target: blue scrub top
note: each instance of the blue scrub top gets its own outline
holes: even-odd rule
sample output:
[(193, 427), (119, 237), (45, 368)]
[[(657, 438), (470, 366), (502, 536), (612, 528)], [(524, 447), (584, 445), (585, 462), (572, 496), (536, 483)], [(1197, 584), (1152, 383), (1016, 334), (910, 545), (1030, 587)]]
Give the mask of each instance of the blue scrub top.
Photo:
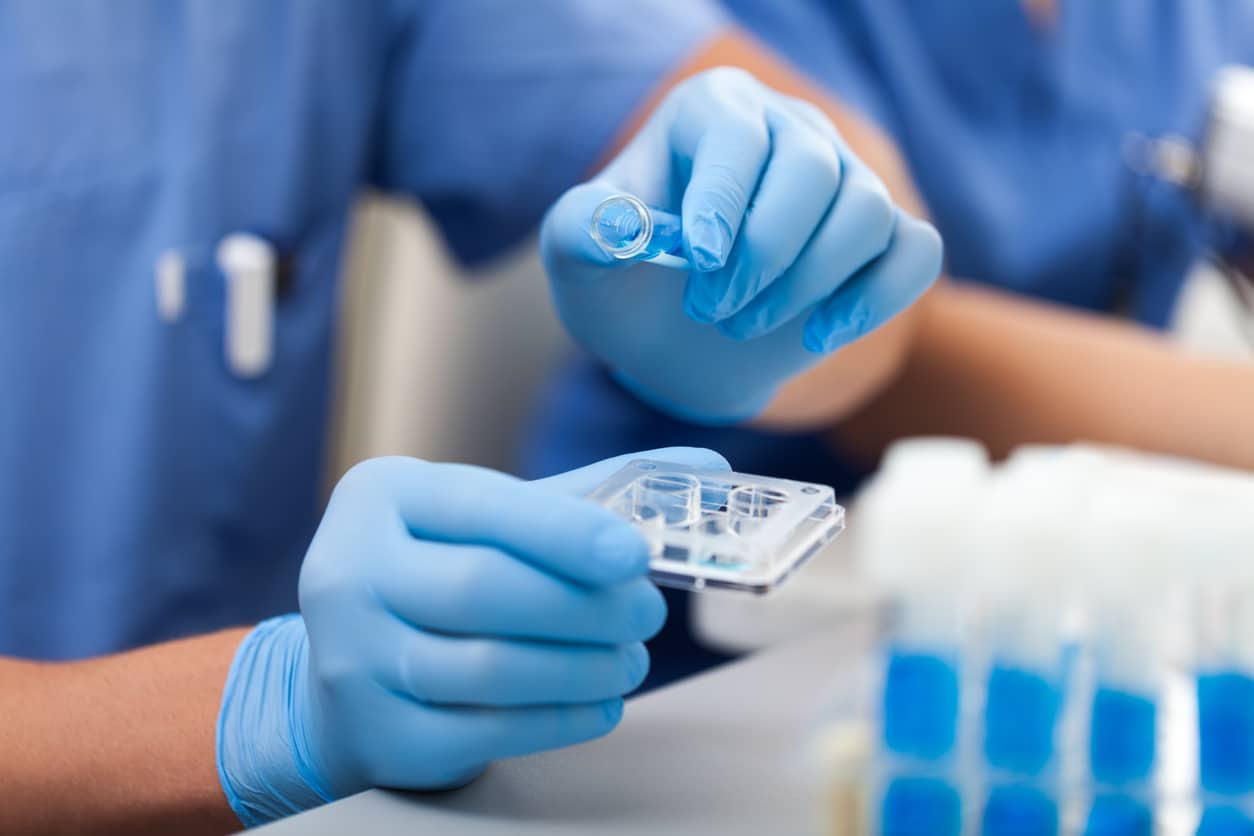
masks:
[[(1156, 137), (1170, 132), (1196, 138), (1204, 128), (1211, 78), (1226, 62), (1254, 63), (1254, 5), (1240, 0), (1059, 0), (1053, 26), (1035, 26), (1017, 0), (965, 0), (960, 4), (915, 0), (722, 0), (735, 17), (820, 83), (885, 128), (897, 140), (946, 243), (948, 273), (956, 277), (1090, 310), (1125, 314), (1153, 327), (1166, 323), (1186, 272), (1213, 234), (1220, 234), (1180, 190), (1131, 173), (1122, 149), (1130, 131)], [(522, 464), (526, 473), (540, 475), (634, 449), (671, 443), (710, 444), (725, 450), (736, 467), (834, 483), (848, 490), (859, 474), (818, 439), (686, 426), (634, 402), (585, 361), (577, 361), (554, 382), (539, 412)]]
[[(187, 2), (11, 0), (0, 19), (0, 653), (50, 659), (84, 657), (294, 610), (298, 567), (318, 517), (339, 260), (351, 201), (367, 184), (414, 196), (429, 208), (453, 249), (465, 260), (483, 259), (524, 236), (559, 192), (588, 172), (628, 116), (661, 78), (722, 24), (718, 13), (688, 2), (680, 13), (669, 0), (633, 0), (633, 16), (581, 0), (358, 2), (354, 0), (191, 0)], [(224, 285), (212, 255), (221, 238), (238, 230), (261, 234), (277, 245), (289, 272), (277, 304), (274, 364), (259, 380), (233, 377), (223, 361)], [(186, 311), (174, 324), (158, 320), (153, 268), (163, 250), (179, 249), (188, 263)]]

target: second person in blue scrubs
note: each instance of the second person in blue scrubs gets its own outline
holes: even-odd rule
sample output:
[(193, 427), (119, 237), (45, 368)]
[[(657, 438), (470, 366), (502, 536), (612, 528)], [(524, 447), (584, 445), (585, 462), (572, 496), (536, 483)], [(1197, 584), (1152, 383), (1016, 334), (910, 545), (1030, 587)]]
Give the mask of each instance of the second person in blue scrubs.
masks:
[[(940, 287), (926, 299), (902, 370), (872, 403), (832, 416), (821, 433), (792, 422), (715, 429), (677, 420), (641, 404), (586, 359), (573, 359), (544, 396), (523, 461), (525, 471), (537, 476), (616, 453), (662, 443), (709, 445), (723, 452), (737, 469), (830, 483), (847, 492), (856, 486), (885, 444), (902, 435), (945, 433), (979, 437), (997, 453), (1028, 442), (1106, 441), (1254, 468), (1254, 376), (1239, 366), (1184, 357), (1151, 334), (1167, 322), (1186, 272), (1208, 247), (1227, 239), (1228, 230), (1198, 210), (1187, 194), (1133, 173), (1124, 162), (1128, 134), (1198, 136), (1205, 126), (1210, 79), (1224, 63), (1254, 63), (1254, 7), (1241, 2), (1014, 2), (975, 0), (956, 14), (953, 5), (905, 0), (723, 0), (728, 11), (809, 75), (830, 97), (829, 111), (851, 110), (891, 135), (946, 242), (947, 272), (959, 282)], [(654, 646), (654, 685), (722, 659), (693, 642), (685, 626), (687, 594), (669, 593), (672, 617)], [(1142, 330), (1067, 312), (1076, 310), (1131, 318)], [(991, 291), (1067, 307), (1026, 303)]]

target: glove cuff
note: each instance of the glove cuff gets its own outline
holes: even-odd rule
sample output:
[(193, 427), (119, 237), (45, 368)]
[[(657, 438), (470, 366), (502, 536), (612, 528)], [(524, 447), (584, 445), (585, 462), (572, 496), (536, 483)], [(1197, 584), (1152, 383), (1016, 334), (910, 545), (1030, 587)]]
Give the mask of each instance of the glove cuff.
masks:
[(222, 788), (231, 807), (245, 827), (252, 827), (329, 802), (310, 766), (302, 729), (308, 645), (302, 617), (292, 614), (264, 621), (248, 634), (238, 648), (226, 681), (217, 727), (216, 742), (217, 766)]

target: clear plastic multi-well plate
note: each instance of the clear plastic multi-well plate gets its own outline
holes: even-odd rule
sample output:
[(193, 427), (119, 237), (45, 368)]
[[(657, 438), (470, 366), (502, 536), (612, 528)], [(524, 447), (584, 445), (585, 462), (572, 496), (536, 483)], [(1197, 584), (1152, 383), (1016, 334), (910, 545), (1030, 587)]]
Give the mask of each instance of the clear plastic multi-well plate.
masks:
[(771, 590), (844, 529), (844, 509), (836, 503), (832, 487), (726, 471), (693, 468), (661, 461), (634, 460), (595, 489), (589, 497), (634, 523), (644, 533), (653, 550), (650, 577), (659, 584), (690, 589), (725, 588), (764, 593)]

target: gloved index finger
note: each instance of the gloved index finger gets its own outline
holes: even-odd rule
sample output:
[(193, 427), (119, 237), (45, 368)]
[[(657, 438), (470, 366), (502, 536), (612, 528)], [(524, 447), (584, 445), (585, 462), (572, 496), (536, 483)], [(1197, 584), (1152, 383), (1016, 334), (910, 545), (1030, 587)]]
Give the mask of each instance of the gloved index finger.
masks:
[[(683, 147), (692, 140), (678, 139), (679, 152), (691, 154), (692, 165), (691, 174), (682, 202), (682, 221), (692, 264), (700, 271), (717, 270), (725, 265), (770, 154), (770, 140), (764, 119), (728, 113), (719, 121), (706, 127), (691, 149)], [(676, 135), (682, 138), (687, 131), (677, 130)]]
[(646, 541), (628, 522), (590, 501), (544, 489), (502, 473), (465, 465), (431, 463), (401, 458), (383, 460), (396, 507), (413, 537), (451, 543), (471, 543), (495, 547), (540, 568), (585, 586), (607, 586), (643, 576), (648, 570), (649, 550)]

